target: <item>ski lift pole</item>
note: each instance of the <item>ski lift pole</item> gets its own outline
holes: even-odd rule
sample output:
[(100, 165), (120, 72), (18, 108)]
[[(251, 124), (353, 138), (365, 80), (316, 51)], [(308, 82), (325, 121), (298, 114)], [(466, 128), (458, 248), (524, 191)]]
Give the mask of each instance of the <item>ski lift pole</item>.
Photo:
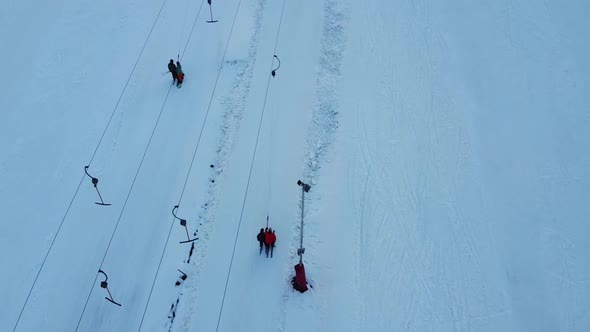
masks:
[(302, 264), (303, 250), (303, 238), (304, 218), (304, 190), (302, 186), (302, 196), (301, 200), (302, 204), (301, 215), (300, 236), (300, 246), (299, 253), (300, 259), (299, 263)]
[(297, 252), (300, 257), (299, 265), (300, 264), (302, 264), (302, 258), (305, 251), (303, 247), (303, 239), (304, 217), (304, 198), (305, 192), (309, 192), (309, 191), (311, 187), (310, 185), (305, 183), (298, 179), (297, 184), (302, 188), (301, 203), (301, 215), (300, 236), (300, 247)]
[(300, 256), (299, 263), (294, 266), (295, 275), (292, 279), (292, 284), (294, 289), (302, 293), (308, 290), (304, 264), (303, 263), (303, 255), (305, 251), (305, 248), (303, 248), (303, 238), (304, 216), (304, 207), (305, 193), (311, 189), (310, 185), (298, 180), (297, 183), (302, 189), (301, 198), (301, 215), (300, 238), (300, 247), (297, 253)]

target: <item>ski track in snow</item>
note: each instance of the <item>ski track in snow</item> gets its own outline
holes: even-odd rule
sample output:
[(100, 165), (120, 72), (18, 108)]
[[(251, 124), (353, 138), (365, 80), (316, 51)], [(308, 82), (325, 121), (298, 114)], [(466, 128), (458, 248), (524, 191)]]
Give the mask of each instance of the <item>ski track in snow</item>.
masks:
[[(360, 136), (353, 140), (361, 159), (351, 167), (349, 177), (365, 179), (348, 190), (353, 202), (359, 202), (359, 223), (354, 229), (359, 235), (356, 241), (357, 283), (361, 300), (360, 330), (377, 330), (395, 326), (402, 327), (406, 330), (431, 330), (436, 326), (457, 330), (467, 330), (510, 313), (510, 309), (493, 297), (485, 284), (479, 284), (480, 289), (470, 289), (485, 305), (481, 314), (474, 314), (472, 299), (466, 298), (462, 287), (474, 287), (485, 274), (481, 262), (481, 246), (493, 242), (491, 235), (483, 236), (476, 221), (469, 221), (471, 212), (456, 203), (466, 184), (473, 179), (470, 137), (459, 121), (453, 96), (440, 77), (440, 62), (448, 50), (447, 44), (431, 21), (429, 3), (422, 1), (408, 2), (412, 15), (398, 17), (370, 4), (362, 16), (377, 26), (391, 20), (408, 20), (400, 24), (408, 31), (392, 31), (380, 37), (386, 40), (374, 40), (375, 33), (367, 33), (358, 47), (366, 51), (364, 58), (370, 58), (379, 65), (379, 69), (369, 68), (366, 75), (378, 78), (374, 90), (376, 104), (356, 111), (355, 125)], [(401, 82), (397, 78), (405, 60), (381, 51), (381, 44), (394, 44), (398, 34), (404, 35), (410, 31), (418, 32), (416, 50), (408, 56), (419, 60), (424, 66), (408, 69), (415, 71), (416, 82)], [(414, 85), (420, 95), (419, 104), (399, 92), (402, 84)], [(392, 292), (393, 302), (381, 308), (377, 303), (384, 292)], [(450, 239), (439, 238), (431, 229), (445, 228), (449, 233)], [(389, 113), (365, 115), (371, 109), (391, 109)], [(474, 207), (482, 206), (481, 197), (476, 185)], [(433, 203), (433, 195), (445, 197), (446, 201)], [(376, 238), (372, 234), (397, 234), (393, 237)], [(396, 286), (414, 284), (413, 291)], [(441, 296), (447, 297), (448, 305), (441, 306)], [(394, 269), (383, 269), (382, 264), (390, 264)], [(436, 225), (429, 225), (429, 220), (436, 220)], [(391, 310), (402, 314), (392, 316)]]
[(249, 94), (256, 57), (258, 38), (261, 26), (264, 10), (267, 0), (257, 0), (250, 4), (253, 8), (253, 30), (250, 38), (247, 57), (239, 59), (225, 60), (224, 69), (235, 73), (235, 78), (228, 96), (220, 97), (218, 102), (223, 105), (224, 111), (220, 141), (216, 150), (217, 155), (215, 163), (216, 167), (215, 173), (211, 178), (208, 194), (208, 198), (201, 208), (201, 212), (198, 218), (202, 225), (200, 234), (201, 238), (191, 264), (187, 265), (187, 270), (192, 277), (182, 285), (180, 300), (181, 309), (184, 316), (181, 325), (176, 328), (180, 331), (188, 331), (193, 323), (199, 319), (198, 314), (194, 310), (194, 305), (198, 296), (200, 268), (208, 254), (208, 246), (209, 234), (214, 231), (216, 204), (219, 193), (219, 188), (223, 188), (223, 170), (233, 149), (241, 118), (245, 108), (245, 103)]

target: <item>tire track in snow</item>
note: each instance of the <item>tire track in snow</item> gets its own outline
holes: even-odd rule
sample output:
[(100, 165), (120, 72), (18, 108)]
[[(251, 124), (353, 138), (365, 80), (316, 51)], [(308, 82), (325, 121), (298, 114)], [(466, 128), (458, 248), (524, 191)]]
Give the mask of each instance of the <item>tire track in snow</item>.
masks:
[[(363, 112), (357, 109), (356, 118), (357, 130), (360, 134), (360, 138), (354, 141), (357, 146), (353, 151), (359, 151), (362, 157), (360, 166), (354, 166), (366, 170), (366, 179), (362, 189), (363, 193), (361, 199), (353, 199), (353, 202), (359, 202), (361, 212), (357, 223), (353, 225), (355, 233), (359, 235), (357, 239), (355, 255), (357, 263), (353, 272), (357, 279), (357, 290), (363, 290), (356, 296), (360, 301), (360, 313), (359, 322), (361, 330), (368, 330), (367, 322), (372, 321), (368, 318), (369, 310), (366, 299), (372, 296), (368, 293), (371, 277), (370, 266), (375, 263), (375, 255), (379, 255), (369, 236), (371, 232), (381, 233), (385, 220), (389, 219), (388, 213), (383, 206), (389, 205), (379, 199), (385, 195), (374, 194), (378, 190), (382, 190), (374, 178), (385, 179), (389, 176), (380, 160), (380, 155), (372, 144), (371, 138), (368, 134), (367, 122)], [(398, 269), (391, 277), (385, 278), (394, 284), (398, 283), (402, 272)], [(377, 227), (371, 224), (371, 220), (380, 220)], [(351, 177), (359, 177), (355, 168)], [(351, 195), (355, 195), (355, 188), (350, 188)], [(400, 268), (404, 264), (399, 264), (394, 266)], [(389, 197), (397, 197), (390, 192)], [(391, 247), (392, 241), (386, 246)], [(392, 251), (388, 250), (381, 253)]]
[[(366, 232), (366, 228), (362, 226), (365, 224), (366, 207), (366, 203), (368, 200), (368, 195), (367, 190), (369, 182), (369, 173), (367, 173), (363, 190), (362, 200), (363, 204), (360, 219), (358, 224), (359, 230), (358, 234), (360, 234), (359, 238), (358, 249), (357, 257), (356, 258), (358, 263), (357, 270), (355, 274), (357, 277), (357, 290), (366, 289), (364, 285), (367, 279), (360, 275), (360, 274), (365, 271), (363, 264), (364, 260), (362, 258), (366, 256), (365, 251), (367, 243), (366, 239), (367, 235)], [(367, 307), (363, 304), (367, 302), (361, 296), (362, 301), (361, 308), (360, 323), (364, 330), (368, 329), (367, 328), (366, 324), (367, 318)]]
[[(409, 15), (410, 21), (409, 28), (417, 33), (419, 43), (417, 57), (422, 59), (423, 67), (418, 67), (419, 77), (418, 85), (423, 94), (423, 118), (411, 119), (416, 123), (424, 123), (426, 130), (414, 127), (414, 135), (425, 134), (423, 138), (416, 137), (416, 141), (420, 142), (421, 153), (425, 158), (424, 169), (426, 176), (424, 180), (428, 185), (427, 196), (434, 195), (444, 198), (440, 203), (430, 203), (428, 199), (424, 201), (427, 205), (420, 207), (430, 213), (420, 218), (422, 226), (433, 225), (432, 218), (435, 211), (437, 226), (449, 231), (447, 236), (438, 236), (433, 232), (429, 237), (433, 240), (431, 251), (425, 259), (432, 262), (424, 287), (430, 288), (435, 295), (432, 310), (425, 321), (419, 322), (416, 317), (411, 318), (421, 327), (426, 322), (431, 325), (444, 324), (455, 329), (470, 329), (473, 321), (498, 317), (509, 311), (501, 306), (493, 305), (493, 296), (486, 283), (477, 279), (484, 279), (485, 273), (481, 258), (481, 240), (491, 236), (479, 230), (470, 210), (460, 204), (469, 183), (474, 177), (469, 173), (472, 155), (469, 136), (459, 120), (462, 118), (456, 106), (453, 92), (448, 89), (447, 79), (442, 76), (449, 48), (446, 41), (431, 14), (430, 3), (423, 1), (412, 1), (413, 15)], [(473, 302), (481, 305), (488, 314), (478, 315)], [(417, 182), (407, 181), (407, 190), (416, 186)], [(446, 304), (439, 300), (441, 294), (449, 299)], [(477, 300), (465, 296), (471, 293), (477, 294)], [(431, 275), (437, 275), (440, 280), (432, 279)], [(476, 200), (476, 204), (482, 206), (481, 201)]]
[(590, 280), (584, 278), (577, 265), (575, 256), (573, 252), (576, 243), (566, 235), (559, 231), (548, 227), (544, 227), (539, 235), (541, 239), (542, 247), (542, 253), (545, 258), (543, 267), (550, 279), (554, 279), (559, 286), (559, 298), (556, 299), (566, 304), (563, 309), (556, 313), (564, 323), (565, 330), (570, 331), (579, 330), (581, 318), (584, 317), (584, 310), (590, 313), (590, 307), (586, 306), (581, 306), (581, 289), (590, 288)]
[[(360, 197), (355, 197), (357, 192), (351, 182), (349, 188), (349, 194), (356, 198), (352, 200), (361, 204), (360, 213), (358, 217), (358, 223), (353, 224), (353, 230), (354, 234), (359, 234), (353, 247), (353, 253), (356, 264), (354, 272), (353, 270), (354, 281), (357, 293), (352, 296), (360, 300), (359, 303), (360, 308), (357, 321), (361, 330), (367, 331), (367, 310), (365, 297), (366, 293), (358, 291), (366, 288), (366, 275), (364, 266), (366, 262), (363, 258), (368, 256), (366, 253), (367, 243), (367, 230), (364, 226), (366, 219), (371, 217), (371, 211), (367, 211), (367, 207), (369, 199), (372, 195), (372, 191), (368, 191), (369, 187), (373, 187), (370, 175), (371, 173), (367, 171), (365, 178), (363, 188)], [(358, 177), (358, 166), (352, 166), (351, 177)]]
[[(241, 59), (227, 60), (223, 65), (234, 70), (236, 76), (228, 96), (219, 99), (219, 103), (223, 105), (224, 111), (221, 129), (220, 140), (216, 150), (217, 155), (214, 164), (217, 166), (209, 181), (208, 198), (202, 206), (198, 217), (201, 227), (199, 247), (194, 256), (187, 258), (187, 270), (191, 277), (183, 285), (179, 292), (181, 301), (176, 305), (184, 304), (189, 306), (180, 309), (184, 316), (176, 330), (188, 331), (197, 314), (193, 311), (197, 296), (200, 277), (200, 269), (208, 253), (208, 240), (216, 220), (217, 201), (220, 194), (220, 190), (223, 186), (223, 172), (230, 155), (235, 145), (237, 135), (242, 117), (250, 91), (255, 64), (259, 36), (262, 25), (263, 15), (267, 0), (251, 0), (251, 6), (255, 6), (253, 19), (254, 23), (247, 56)], [(183, 298), (184, 294), (188, 295)]]
[[(357, 114), (357, 125), (362, 135), (359, 141), (363, 146), (359, 149), (370, 174), (379, 181), (374, 181), (374, 188), (386, 202), (370, 202), (374, 215), (366, 218), (369, 225), (363, 225), (378, 233), (400, 235), (368, 244), (367, 255), (375, 254), (381, 248), (381, 259), (364, 259), (363, 273), (371, 278), (373, 282), (395, 294), (391, 306), (401, 308), (399, 318), (387, 318), (388, 305), (384, 307), (375, 302), (368, 309), (369, 319), (379, 317), (378, 322), (383, 327), (396, 321), (407, 330), (415, 329), (415, 325), (421, 313), (428, 312), (431, 317), (437, 303), (435, 272), (445, 265), (439, 264), (436, 244), (428, 237), (424, 237), (428, 219), (429, 185), (432, 181), (430, 174), (441, 174), (441, 168), (436, 141), (440, 136), (433, 130), (436, 93), (431, 83), (432, 74), (437, 72), (436, 63), (429, 52), (431, 35), (430, 18), (425, 17), (426, 27), (421, 26), (423, 21), (409, 15), (409, 34), (416, 30), (425, 32), (417, 40), (421, 51), (418, 55), (425, 60), (421, 66), (415, 67), (417, 91), (423, 91), (425, 110), (411, 110), (413, 100), (408, 100), (408, 96), (400, 95), (398, 71), (404, 73), (384, 50), (371, 39), (372, 33), (367, 33), (366, 53), (382, 66), (378, 72), (370, 72), (369, 76), (381, 77), (373, 93), (377, 94), (377, 108), (393, 108), (394, 115), (376, 114), (379, 123), (391, 123), (391, 127), (377, 124), (377, 133), (382, 132), (381, 136), (375, 134), (373, 118)], [(389, 20), (387, 13), (381, 12), (376, 7), (369, 11), (365, 18), (385, 22)], [(413, 8), (419, 11), (418, 18), (422, 15), (428, 16), (429, 10), (423, 2), (411, 2)], [(384, 260), (391, 262), (394, 270), (391, 277), (377, 265)], [(395, 44), (397, 40), (395, 31), (380, 37), (386, 39), (385, 44)], [(364, 292), (373, 292), (379, 299), (378, 289), (367, 287)], [(384, 147), (393, 152), (391, 155), (379, 153)], [(411, 162), (414, 152), (418, 158), (416, 165)], [(385, 132), (392, 128), (397, 132), (390, 136)], [(412, 285), (408, 291), (399, 285)], [(416, 151), (411, 149), (417, 142)], [(423, 123), (428, 127), (424, 131)]]
[[(440, 277), (444, 284), (440, 292), (434, 288), (441, 282), (433, 279), (429, 286), (436, 294), (441, 292), (450, 300), (444, 305), (435, 297), (433, 315), (427, 320), (433, 323), (451, 323), (454, 329), (460, 329), (471, 323), (474, 310), (470, 304), (472, 300), (464, 296), (467, 292), (461, 290), (461, 283), (473, 287), (474, 275), (479, 276), (483, 275), (472, 224), (457, 201), (464, 190), (466, 172), (470, 158), (470, 148), (467, 134), (458, 121), (457, 111), (452, 92), (448, 90), (441, 72), (448, 52), (448, 46), (445, 39), (436, 26), (431, 14), (430, 4), (425, 1), (417, 1), (412, 3), (415, 11), (411, 25), (421, 38), (419, 56), (426, 66), (419, 71), (422, 73), (420, 82), (426, 102), (423, 122), (426, 126), (425, 154), (426, 160), (426, 174), (430, 174), (426, 181), (432, 184), (433, 194), (446, 198), (440, 203), (425, 205), (429, 212), (424, 221), (429, 224), (433, 212), (438, 211), (437, 219), (439, 224), (449, 231), (449, 237), (439, 236), (432, 234), (433, 246), (432, 257), (425, 257), (434, 260), (431, 273)], [(476, 293), (483, 297), (489, 294), (484, 283)]]
[[(362, 155), (362, 165), (366, 167), (371, 177), (371, 188), (376, 191), (388, 191), (384, 193), (372, 195), (378, 199), (382, 197), (390, 197), (385, 201), (376, 201), (370, 202), (363, 200), (366, 204), (373, 204), (368, 215), (358, 222), (369, 224), (363, 228), (370, 228), (373, 232), (387, 234), (392, 233), (387, 227), (386, 220), (391, 221), (392, 212), (396, 211), (403, 231), (401, 236), (380, 240), (378, 244), (369, 241), (365, 241), (368, 247), (359, 259), (363, 263), (359, 264), (364, 293), (371, 295), (370, 291), (377, 291), (369, 286), (371, 282), (388, 286), (382, 288), (393, 291), (395, 301), (402, 305), (406, 304), (404, 317), (408, 317), (405, 323), (405, 329), (411, 329), (412, 319), (418, 310), (417, 304), (419, 299), (413, 294), (407, 294), (394, 286), (403, 284), (409, 274), (426, 294), (422, 300), (427, 302), (428, 307), (432, 307), (434, 297), (429, 290), (430, 282), (421, 274), (414, 275), (413, 271), (418, 269), (418, 265), (424, 266), (431, 245), (427, 243), (418, 249), (410, 247), (412, 243), (425, 242), (417, 237), (416, 225), (407, 221), (409, 215), (414, 214), (420, 217), (425, 190), (423, 183), (417, 190), (411, 183), (409, 176), (410, 172), (404, 163), (401, 167), (402, 171), (398, 174), (398, 181), (393, 180), (391, 169), (387, 165), (393, 165), (400, 162), (391, 160), (391, 156), (380, 154), (378, 149), (374, 145), (374, 137), (369, 135), (367, 127), (369, 120), (363, 113), (358, 112), (356, 122), (360, 136), (358, 149)], [(391, 257), (386, 259), (396, 263), (392, 265), (393, 271), (388, 270), (385, 274), (382, 270), (374, 268), (374, 264), (380, 264), (374, 257), (381, 257), (385, 254)], [(387, 100), (394, 97), (395, 91), (386, 83), (390, 80), (385, 79), (381, 81), (380, 92)], [(387, 309), (379, 307), (380, 313), (372, 315), (383, 317), (388, 316)], [(399, 181), (408, 194), (404, 195), (400, 189), (394, 192), (390, 188), (399, 188)], [(371, 310), (365, 306), (364, 310), (366, 316)], [(370, 321), (372, 318), (364, 317), (361, 322)], [(398, 241), (405, 236), (408, 241)], [(372, 220), (378, 221), (374, 224), (370, 224)], [(380, 140), (387, 141), (382, 136)], [(367, 236), (361, 233), (361, 237)]]

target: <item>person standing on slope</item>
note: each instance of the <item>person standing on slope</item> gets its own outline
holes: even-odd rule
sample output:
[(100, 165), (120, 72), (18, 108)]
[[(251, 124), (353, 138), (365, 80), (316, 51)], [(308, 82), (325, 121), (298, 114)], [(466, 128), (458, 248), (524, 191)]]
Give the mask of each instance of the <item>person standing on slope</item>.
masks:
[(269, 227), (268, 232), (265, 233), (265, 248), (266, 256), (267, 258), (269, 254), (269, 250), (270, 248), (271, 256), (272, 259), (272, 253), (276, 240), (276, 236), (271, 228), (270, 229)]
[(262, 252), (263, 246), (265, 242), (265, 233), (263, 228), (261, 228), (260, 231), (257, 236), (257, 239), (259, 243), (260, 247), (259, 252), (259, 256)]
[(275, 248), (276, 239), (275, 230), (272, 230), (271, 237), (270, 257), (272, 258), (273, 256), (274, 246)]
[(264, 234), (265, 238), (264, 242), (265, 246), (265, 252), (267, 257), (268, 257), (269, 251), (269, 242), (267, 240), (269, 239), (269, 235), (268, 235), (271, 231), (272, 230), (268, 227), (266, 227), (265, 230)]
[(180, 88), (183, 82), (184, 76), (181, 65), (179, 61), (176, 62), (177, 75), (176, 73), (177, 83), (177, 87)]
[(176, 82), (177, 78), (177, 68), (175, 64), (174, 63), (173, 59), (171, 59), (168, 65), (169, 72), (171, 73), (173, 80), (173, 84)]

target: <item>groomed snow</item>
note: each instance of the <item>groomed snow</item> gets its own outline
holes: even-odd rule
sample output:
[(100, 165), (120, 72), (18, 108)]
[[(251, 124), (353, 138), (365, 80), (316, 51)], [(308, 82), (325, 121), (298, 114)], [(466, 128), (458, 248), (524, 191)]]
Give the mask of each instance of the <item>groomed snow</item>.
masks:
[[(86, 1), (61, 0), (50, 4), (10, 0), (0, 12), (0, 63), (4, 64), (4, 79), (0, 80), (0, 219), (0, 294), (0, 331), (590, 331), (590, 267), (587, 217), (590, 213), (590, 52), (587, 2), (502, 0), (485, 3), (464, 1), (237, 0), (211, 1), (166, 0)], [(300, 295), (289, 284), (298, 256), (302, 196), (298, 178), (313, 186), (305, 198), (304, 258), (310, 290)], [(268, 218), (279, 239), (272, 259), (259, 254), (255, 237)], [(187, 78), (181, 89), (172, 86), (166, 63), (180, 58)], [(180, 244), (188, 235), (170, 213), (176, 204), (195, 246)], [(109, 289), (121, 308), (106, 301), (99, 268), (107, 272)], [(95, 205), (100, 199), (84, 169), (87, 164), (89, 173), (99, 179), (98, 188), (108, 206)]]

